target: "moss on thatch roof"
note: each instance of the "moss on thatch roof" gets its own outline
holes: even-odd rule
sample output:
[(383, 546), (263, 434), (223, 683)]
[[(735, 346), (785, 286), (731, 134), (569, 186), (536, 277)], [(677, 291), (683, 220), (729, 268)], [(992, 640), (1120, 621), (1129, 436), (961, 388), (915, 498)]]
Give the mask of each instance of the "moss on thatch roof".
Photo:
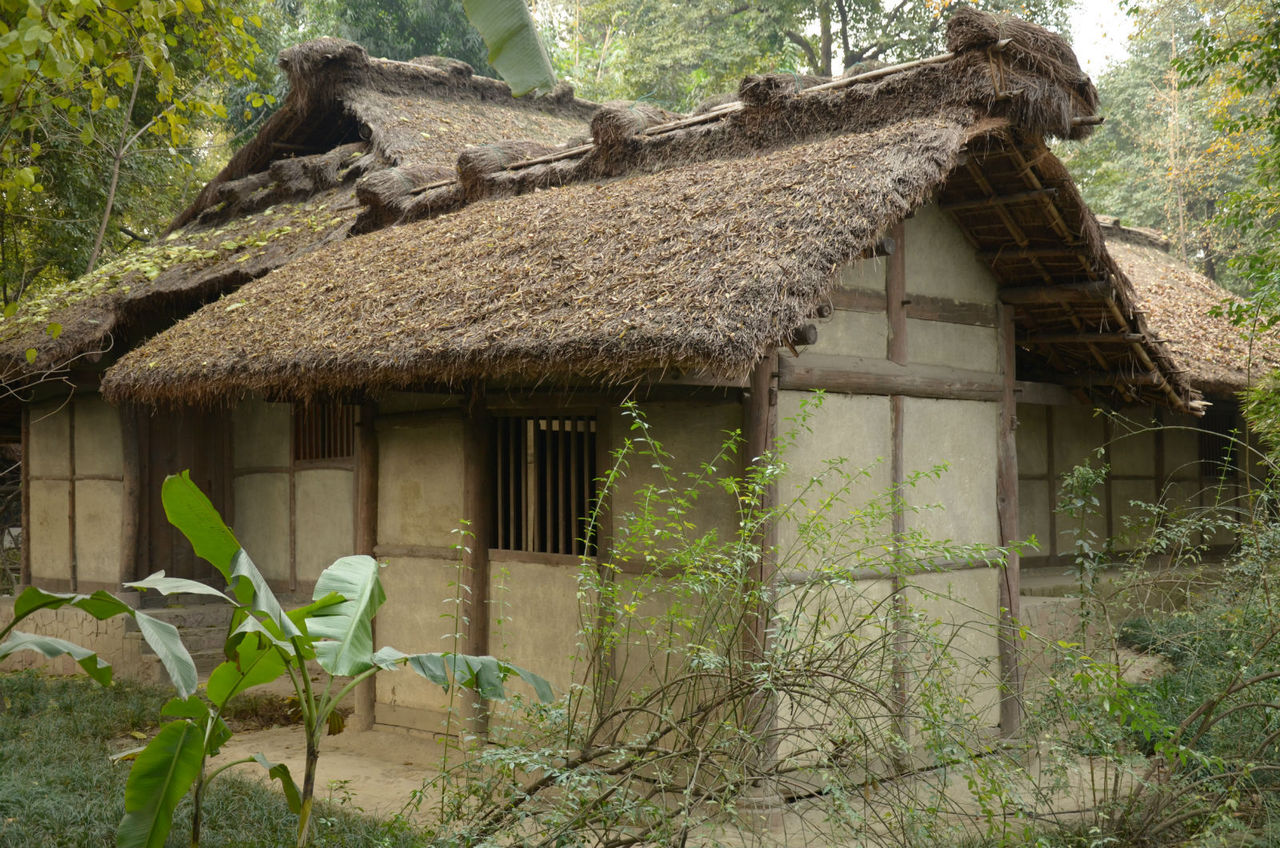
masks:
[[(744, 79), (737, 101), (685, 119), (634, 106), (608, 106), (593, 118), (591, 143), (557, 152), (509, 144), (459, 158), (459, 178), (437, 180), (378, 208), (383, 223), (397, 216), (402, 225), (326, 247), (207, 307), (129, 355), (109, 372), (103, 386), (109, 398), (158, 404), (217, 403), (254, 393), (296, 397), (483, 380), (511, 383), (623, 381), (678, 371), (735, 380), (809, 317), (830, 291), (836, 267), (869, 251), (891, 226), (940, 191), (979, 194), (980, 203), (956, 218), (1003, 284), (1047, 286), (1101, 280), (1105, 289), (1089, 302), (1052, 297), (1022, 329), (1052, 321), (1123, 339), (1123, 346), (1101, 354), (1092, 336), (1079, 344), (1083, 355), (1113, 371), (1119, 394), (1193, 409), (1195, 397), (1139, 316), (1128, 284), (1107, 255), (1097, 224), (1041, 136), (1084, 137), (1096, 121), (1097, 94), (1063, 41), (1036, 26), (965, 10), (948, 25), (948, 55), (811, 86), (789, 74)], [(1073, 359), (1048, 353), (1048, 366), (1069, 373)], [(1035, 199), (1006, 213), (1004, 193)], [(1136, 389), (1125, 375), (1157, 373)]]
[[(213, 299), (331, 240), (343, 238), (363, 210), (361, 199), (411, 197), (419, 186), (453, 172), (455, 156), (470, 145), (495, 143), (516, 134), (555, 144), (581, 136), (592, 108), (562, 88), (545, 97), (516, 100), (502, 82), (474, 76), (465, 63), (431, 57), (408, 63), (369, 58), (360, 46), (333, 39), (323, 39), (285, 50), (279, 59), (290, 80), (290, 92), (281, 108), (173, 223), (167, 236), (129, 252), (85, 277), (39, 291), (23, 302), (16, 313), (0, 321), (0, 379), (12, 379), (28, 370), (64, 366), (81, 356), (99, 357), (128, 337), (153, 333)], [(37, 352), (35, 363), (27, 363), (28, 348)]]
[(616, 382), (655, 369), (685, 369), (720, 376), (740, 376), (764, 349), (804, 320), (828, 286), (833, 269), (875, 243), (888, 222), (898, 220), (923, 200), (952, 165), (968, 134), (957, 122), (933, 119), (902, 122), (872, 133), (811, 143), (752, 158), (704, 163), (599, 185), (588, 184), (473, 205), (453, 215), (355, 238), (286, 267), (199, 312), (127, 357), (105, 384), (110, 395), (155, 402), (210, 401), (257, 391), (297, 396), (469, 379), (560, 380), (576, 377)]
[(1170, 255), (1168, 240), (1157, 231), (1122, 227), (1113, 222), (1103, 222), (1109, 251), (1135, 287), (1139, 308), (1146, 312), (1150, 325), (1169, 341), (1178, 367), (1185, 369), (1192, 384), (1208, 395), (1224, 396), (1242, 390), (1262, 375), (1280, 367), (1280, 340), (1273, 331), (1250, 344), (1243, 330), (1217, 312), (1225, 305), (1242, 303), (1240, 299)]

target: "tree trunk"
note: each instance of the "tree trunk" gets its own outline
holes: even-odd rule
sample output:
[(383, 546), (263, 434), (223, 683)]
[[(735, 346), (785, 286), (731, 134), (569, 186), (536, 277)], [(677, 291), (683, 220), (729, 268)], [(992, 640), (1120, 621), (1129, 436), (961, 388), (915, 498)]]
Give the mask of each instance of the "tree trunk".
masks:
[(821, 66), (816, 71), (819, 75), (831, 77), (833, 65), (832, 48), (831, 9), (830, 0), (819, 5), (820, 39), (820, 50)]

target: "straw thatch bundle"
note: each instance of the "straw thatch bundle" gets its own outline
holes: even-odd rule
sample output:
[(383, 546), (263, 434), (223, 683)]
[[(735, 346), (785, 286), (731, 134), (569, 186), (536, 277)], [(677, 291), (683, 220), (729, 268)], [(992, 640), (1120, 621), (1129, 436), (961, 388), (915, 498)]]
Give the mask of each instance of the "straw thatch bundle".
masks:
[(739, 100), (746, 106), (760, 108), (768, 107), (779, 104), (803, 90), (828, 81), (827, 78), (808, 75), (776, 73), (772, 74), (754, 74), (746, 76), (742, 81), (738, 90)]
[(608, 148), (616, 147), (650, 127), (666, 123), (680, 116), (647, 103), (610, 102), (604, 105), (593, 115), (590, 124), (592, 139), (597, 146)]
[(109, 398), (160, 403), (213, 402), (254, 392), (293, 396), (483, 379), (527, 381), (583, 379), (617, 381), (671, 368), (737, 378), (808, 316), (831, 284), (832, 270), (875, 244), (887, 227), (925, 200), (954, 164), (970, 133), (952, 120), (927, 119), (901, 122), (871, 133), (807, 143), (745, 160), (728, 160), (676, 168), (603, 186), (588, 183), (469, 206), (453, 214), (356, 238), (299, 261), (196, 314), (124, 359), (103, 384)]
[(496, 143), (468, 148), (458, 155), (456, 167), (458, 178), (462, 185), (465, 194), (481, 186), (483, 179), (487, 176), (502, 170), (512, 163), (544, 155), (556, 149), (554, 146), (524, 140), (509, 140)]
[[(694, 119), (672, 119), (635, 105), (602, 109), (592, 121), (593, 146), (527, 161), (500, 154), (470, 168), (460, 159), (464, 181), (426, 187), (402, 206), (404, 226), (357, 238), (294, 263), (172, 329), (123, 360), (103, 384), (110, 397), (158, 403), (210, 402), (255, 392), (296, 397), (417, 385), (454, 385), (461, 381), (625, 380), (674, 369), (736, 379), (805, 320), (832, 284), (832, 269), (870, 249), (888, 228), (937, 190), (967, 149), (1018, 144), (1021, 137), (1087, 135), (1097, 99), (1064, 42), (1036, 27), (964, 12), (952, 24), (956, 55), (816, 87), (789, 75), (752, 77), (743, 83), (739, 102)], [(1065, 173), (1038, 164), (1039, 173), (1070, 188), (1058, 213), (1095, 267), (1108, 262), (1097, 227)], [(1131, 314), (1122, 279), (1117, 295)]]
[(1113, 221), (1104, 226), (1109, 252), (1134, 285), (1138, 307), (1147, 314), (1149, 324), (1163, 336), (1171, 340), (1175, 367), (1186, 371), (1193, 385), (1208, 395), (1223, 397), (1244, 389), (1262, 375), (1280, 367), (1280, 335), (1273, 330), (1250, 343), (1243, 330), (1219, 313), (1223, 307), (1241, 303), (1240, 299), (1168, 254), (1168, 240), (1157, 231), (1123, 227)]

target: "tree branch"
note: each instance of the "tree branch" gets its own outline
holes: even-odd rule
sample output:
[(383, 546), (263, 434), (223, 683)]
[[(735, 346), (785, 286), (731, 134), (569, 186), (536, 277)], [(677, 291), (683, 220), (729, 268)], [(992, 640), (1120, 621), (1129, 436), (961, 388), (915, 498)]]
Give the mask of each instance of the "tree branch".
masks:
[(821, 73), (822, 64), (813, 47), (802, 35), (793, 30), (786, 30), (783, 35), (790, 41), (798, 46), (805, 54), (807, 60), (815, 73)]

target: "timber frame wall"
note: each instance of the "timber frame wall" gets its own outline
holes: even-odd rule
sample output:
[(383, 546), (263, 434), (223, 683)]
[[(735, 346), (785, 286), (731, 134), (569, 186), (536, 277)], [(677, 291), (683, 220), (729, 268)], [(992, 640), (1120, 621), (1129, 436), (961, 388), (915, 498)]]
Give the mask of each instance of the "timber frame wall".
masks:
[[(991, 489), (999, 527), (999, 544), (1005, 545), (1019, 540), (1018, 462), (1015, 429), (1017, 425), (1016, 400), (1021, 387), (1016, 380), (1016, 351), (1012, 308), (996, 303), (980, 303), (909, 292), (907, 273), (907, 227), (900, 223), (879, 246), (876, 254), (885, 258), (884, 291), (862, 287), (837, 289), (831, 299), (832, 312), (824, 309), (817, 317), (829, 317), (840, 311), (884, 315), (887, 327), (885, 358), (823, 355), (806, 352), (797, 357), (781, 354), (775, 385), (781, 390), (822, 391), (858, 395), (888, 395), (890, 403), (891, 453), (889, 460), (891, 486), (898, 490), (907, 482), (904, 429), (908, 398), (983, 401), (999, 404), (999, 433), (995, 433), (997, 465)], [(911, 362), (907, 353), (911, 320), (994, 329), (999, 360), (993, 372)], [(1017, 648), (1020, 584), (1019, 553), (1011, 552), (998, 577), (998, 632), (1000, 695), (999, 724), (1002, 735), (1017, 734), (1021, 724), (1021, 679)], [(899, 509), (892, 520), (895, 547), (907, 530), (906, 516)], [(899, 686), (906, 686), (906, 670), (894, 669)], [(901, 598), (904, 582), (895, 576), (893, 590)], [(943, 565), (943, 569), (970, 570), (974, 565)]]

